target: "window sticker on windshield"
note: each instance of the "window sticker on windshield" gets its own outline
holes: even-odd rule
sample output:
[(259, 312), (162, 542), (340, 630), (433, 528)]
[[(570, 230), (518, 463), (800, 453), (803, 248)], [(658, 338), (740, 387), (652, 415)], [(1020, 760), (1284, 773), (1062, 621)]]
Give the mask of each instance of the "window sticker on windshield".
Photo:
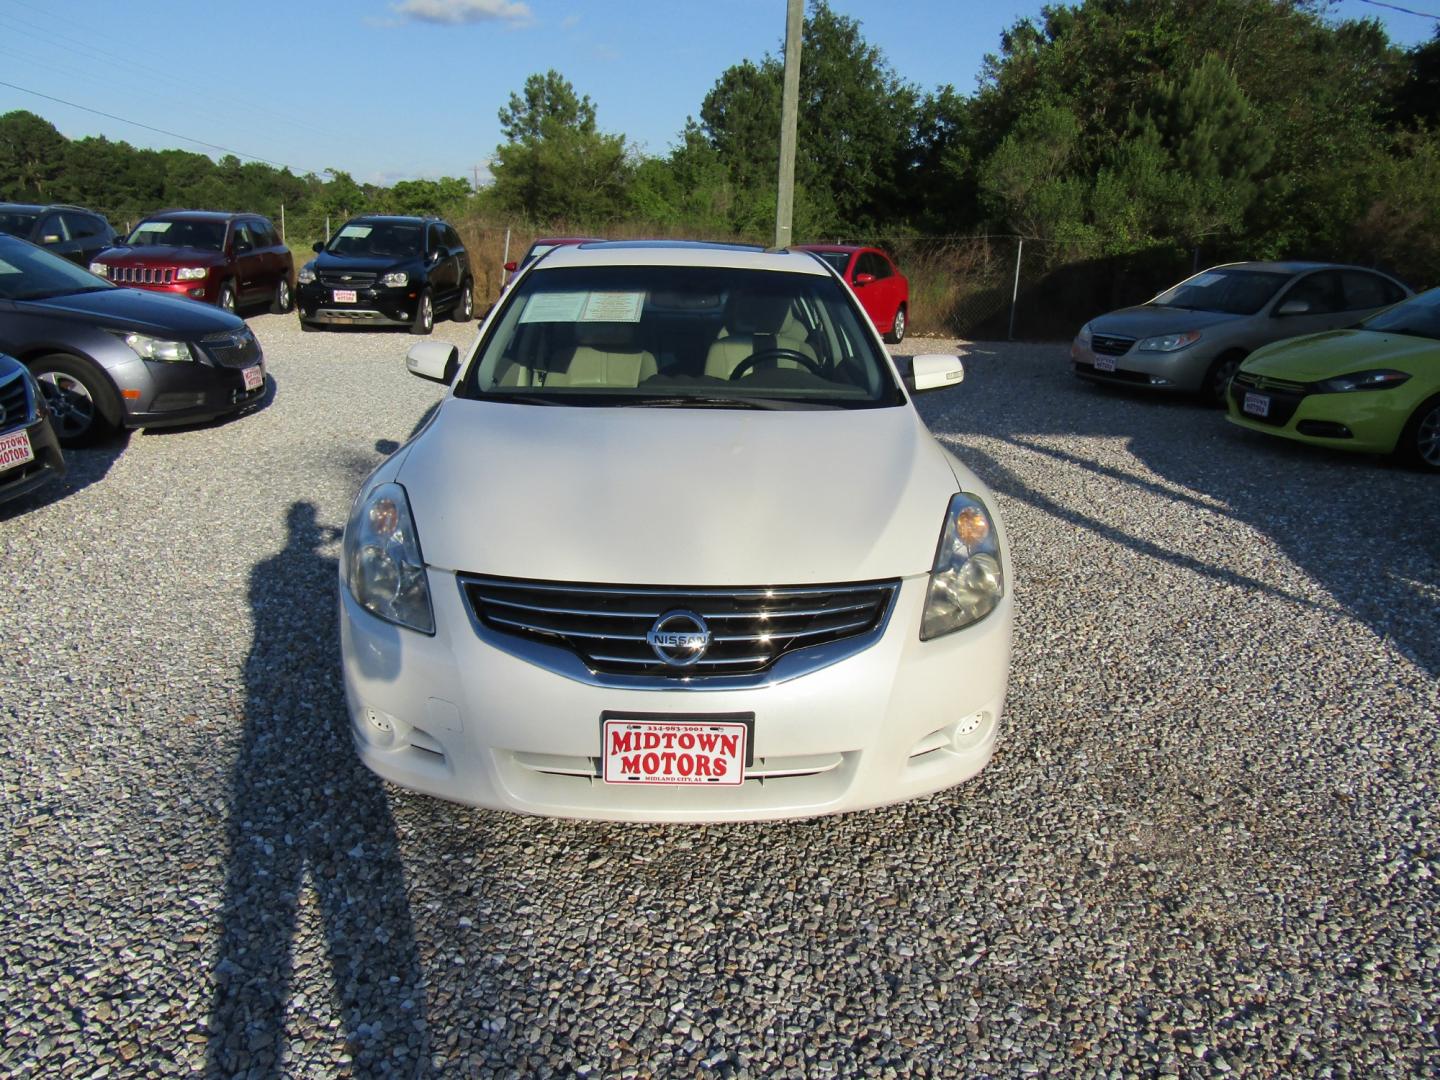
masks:
[(2, 259), (0, 259), (0, 273), (7, 274), (11, 274), (20, 273), (21, 271), (16, 267)]
[(136, 231), (140, 233), (164, 233), (170, 230), (172, 226), (173, 222), (144, 222), (137, 226)]
[(644, 297), (644, 292), (597, 292), (589, 294), (579, 321), (586, 322), (639, 323)]
[(369, 236), (372, 231), (372, 227), (368, 226), (354, 225), (346, 225), (339, 231), (338, 236), (341, 238), (364, 238)]
[(561, 322), (571, 323), (579, 321), (588, 296), (588, 292), (536, 293), (527, 298), (526, 306), (520, 317), (520, 323), (538, 323)]
[(1223, 275), (1207, 272), (1199, 275), (1188, 282), (1189, 285), (1201, 287), (1211, 285), (1223, 280)]

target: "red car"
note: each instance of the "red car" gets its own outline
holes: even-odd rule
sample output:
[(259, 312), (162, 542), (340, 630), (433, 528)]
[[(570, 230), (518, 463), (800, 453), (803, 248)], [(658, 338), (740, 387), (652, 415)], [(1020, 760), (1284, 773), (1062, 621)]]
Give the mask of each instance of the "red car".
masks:
[(536, 258), (557, 247), (578, 245), (589, 242), (599, 242), (603, 238), (584, 236), (580, 237), (545, 237), (536, 239), (519, 262), (509, 261), (504, 264), (507, 275), (504, 287), (508, 288), (523, 269)]
[(908, 281), (889, 256), (878, 248), (844, 244), (808, 244), (794, 246), (799, 250), (814, 252), (835, 269), (853, 290), (876, 327), (884, 336), (886, 341), (894, 344), (902, 341), (907, 328), (909, 293)]
[(228, 311), (254, 304), (268, 303), (272, 312), (283, 313), (292, 309), (295, 278), (292, 255), (269, 220), (257, 214), (183, 210), (165, 210), (143, 219), (121, 245), (101, 251), (88, 266), (91, 272), (120, 285), (175, 295), (210, 303)]

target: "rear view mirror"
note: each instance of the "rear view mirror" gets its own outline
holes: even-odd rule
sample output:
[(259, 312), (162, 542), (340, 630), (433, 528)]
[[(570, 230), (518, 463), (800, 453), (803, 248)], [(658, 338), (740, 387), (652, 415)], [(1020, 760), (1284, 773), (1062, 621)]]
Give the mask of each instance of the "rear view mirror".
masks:
[(911, 362), (910, 378), (906, 380), (908, 386), (915, 392), (920, 392), (942, 388), (960, 383), (964, 377), (963, 364), (958, 356), (947, 354), (922, 354), (915, 356)]
[(1308, 314), (1311, 310), (1311, 306), (1308, 301), (1297, 299), (1284, 301), (1276, 310), (1276, 316), (1286, 316)]
[(453, 379), (458, 368), (459, 356), (457, 347), (446, 342), (428, 341), (415, 344), (409, 349), (406, 359), (407, 369), (413, 374), (423, 379), (448, 385)]

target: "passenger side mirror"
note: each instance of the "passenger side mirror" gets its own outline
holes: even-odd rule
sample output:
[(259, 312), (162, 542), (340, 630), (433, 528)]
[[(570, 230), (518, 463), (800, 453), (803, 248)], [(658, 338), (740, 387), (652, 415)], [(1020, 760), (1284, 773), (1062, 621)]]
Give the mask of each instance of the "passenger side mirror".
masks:
[(514, 261), (508, 261), (503, 264), (503, 269), (508, 273), (512, 274), (516, 271), (518, 264)]
[(317, 241), (312, 244), (312, 250), (317, 253), (322, 253), (325, 249), (325, 243), (321, 241)]
[(921, 354), (913, 357), (910, 364), (910, 372), (904, 379), (906, 386), (914, 392), (921, 392), (942, 388), (960, 383), (964, 377), (963, 363), (958, 356), (947, 354)]
[(415, 344), (409, 350), (406, 357), (406, 366), (411, 373), (423, 379), (447, 385), (452, 381), (458, 368), (459, 356), (457, 347), (446, 342), (428, 341)]
[(1308, 314), (1311, 310), (1311, 304), (1307, 301), (1299, 299), (1284, 301), (1276, 310), (1275, 315), (1280, 316), (1286, 316)]
[(863, 286), (875, 280), (875, 276), (871, 273), (866, 272), (855, 274), (854, 285), (859, 286)]

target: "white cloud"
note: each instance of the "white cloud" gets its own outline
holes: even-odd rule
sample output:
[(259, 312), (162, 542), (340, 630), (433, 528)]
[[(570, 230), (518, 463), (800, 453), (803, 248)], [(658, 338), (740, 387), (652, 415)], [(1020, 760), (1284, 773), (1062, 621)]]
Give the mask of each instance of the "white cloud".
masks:
[(499, 21), (517, 25), (530, 21), (532, 14), (528, 4), (514, 0), (403, 0), (392, 5), (392, 10), (403, 17), (419, 21), (452, 25), (490, 21)]

